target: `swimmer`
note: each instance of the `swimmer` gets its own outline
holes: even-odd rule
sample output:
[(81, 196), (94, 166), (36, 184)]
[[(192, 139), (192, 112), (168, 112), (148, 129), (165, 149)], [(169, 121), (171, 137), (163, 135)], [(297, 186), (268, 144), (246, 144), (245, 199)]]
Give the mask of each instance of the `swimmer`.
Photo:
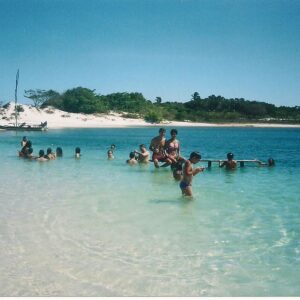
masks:
[(47, 161), (50, 160), (45, 157), (45, 153), (44, 150), (41, 149), (39, 152), (39, 155), (36, 159), (36, 160), (42, 162)]
[(266, 166), (271, 167), (275, 166), (275, 160), (273, 158), (269, 158), (267, 163), (261, 162), (263, 161), (256, 160), (256, 161), (259, 165), (260, 166)]
[(135, 152), (130, 152), (129, 157), (128, 161), (127, 159), (126, 162), (128, 164), (133, 165), (137, 164), (137, 161), (135, 157)]
[(114, 145), (113, 143), (110, 148), (113, 152), (115, 151), (116, 147), (115, 143)]
[(80, 158), (81, 156), (81, 149), (78, 147), (76, 147), (75, 150), (75, 158)]
[(194, 176), (200, 172), (203, 172), (205, 168), (204, 167), (200, 167), (193, 169), (193, 164), (197, 163), (201, 160), (201, 156), (199, 152), (192, 152), (188, 160), (186, 160), (183, 168), (183, 172), (182, 179), (180, 183), (180, 187), (182, 191), (182, 195), (192, 197), (192, 184), (193, 176)]
[(138, 147), (140, 148), (140, 152), (136, 150), (133, 152), (136, 153), (138, 155), (137, 159), (139, 163), (147, 163), (145, 164), (149, 163), (149, 156), (150, 156), (148, 151), (147, 150), (145, 145), (143, 144), (142, 144)]
[(153, 152), (152, 159), (153, 162), (156, 168), (159, 168), (159, 166), (158, 162), (165, 162), (166, 158), (165, 150), (164, 149), (166, 140), (165, 135), (166, 130), (164, 128), (160, 128), (159, 131), (159, 135), (153, 138), (151, 141), (149, 149)]
[(113, 151), (110, 149), (107, 151), (107, 156), (108, 160), (110, 160), (114, 159)]
[(24, 135), (21, 142), (21, 146), (22, 148), (26, 145), (27, 141), (27, 137), (25, 136)]
[(29, 148), (27, 154), (28, 155), (24, 158), (31, 159), (35, 159), (38, 158), (32, 155), (33, 151), (33, 148)]
[(56, 150), (56, 157), (62, 157), (63, 156), (63, 152), (61, 147), (57, 147)]
[(219, 167), (221, 168), (225, 166), (227, 168), (225, 169), (231, 170), (236, 168), (237, 164), (237, 163), (234, 159), (233, 161), (234, 155), (233, 153), (229, 153), (227, 155), (227, 159), (229, 160), (225, 161), (222, 161), (224, 162), (219, 161)]
[(29, 139), (23, 147), (22, 148), (20, 152), (19, 150), (19, 156), (22, 157), (27, 157), (28, 153), (28, 151), (32, 146), (32, 144), (30, 140)]
[(47, 149), (45, 157), (46, 158), (50, 160), (52, 160), (56, 159), (55, 153), (53, 153), (51, 148), (50, 147), (48, 148)]

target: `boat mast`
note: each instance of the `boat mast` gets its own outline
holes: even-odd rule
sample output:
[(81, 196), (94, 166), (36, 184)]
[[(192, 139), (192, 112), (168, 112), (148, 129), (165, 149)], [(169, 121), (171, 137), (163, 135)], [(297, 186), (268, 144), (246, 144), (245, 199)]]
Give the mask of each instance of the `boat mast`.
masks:
[(17, 127), (18, 124), (17, 119), (18, 118), (17, 115), (17, 92), (19, 77), (19, 68), (16, 75), (16, 80), (15, 95), (15, 126)]

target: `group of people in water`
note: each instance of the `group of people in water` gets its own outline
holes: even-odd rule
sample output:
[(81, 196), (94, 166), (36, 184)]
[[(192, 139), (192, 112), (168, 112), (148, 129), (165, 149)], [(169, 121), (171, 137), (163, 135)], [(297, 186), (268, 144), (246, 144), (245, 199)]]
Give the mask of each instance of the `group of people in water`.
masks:
[[(166, 167), (170, 166), (174, 179), (180, 182), (179, 186), (184, 196), (192, 196), (192, 184), (193, 176), (205, 170), (205, 167), (201, 167), (193, 168), (194, 165), (201, 161), (201, 155), (198, 151), (191, 152), (189, 158), (187, 159), (182, 156), (180, 152), (180, 143), (177, 137), (178, 132), (175, 128), (170, 130), (171, 138), (167, 140), (165, 136), (166, 132), (165, 128), (160, 128), (158, 136), (153, 138), (150, 143), (149, 149), (152, 153), (151, 158), (149, 152), (145, 144), (141, 144), (138, 150), (131, 151), (129, 154), (129, 158), (125, 162), (130, 165), (135, 165), (139, 163), (143, 164), (154, 163), (155, 168)], [(31, 141), (24, 136), (21, 142), (21, 149), (19, 152), (19, 156), (24, 158), (37, 160), (38, 161), (46, 161), (55, 159), (64, 155), (61, 147), (57, 147), (54, 153), (50, 147), (45, 151), (41, 149), (38, 156), (33, 156), (33, 150)], [(237, 161), (234, 160), (234, 153), (227, 153), (227, 160), (219, 160), (219, 167), (222, 168), (224, 167), (229, 170), (237, 169)], [(116, 147), (113, 143), (107, 151), (107, 159), (111, 160), (114, 159), (114, 152)], [(266, 164), (258, 160), (252, 160), (262, 166), (274, 166), (275, 162), (271, 157)], [(77, 159), (81, 157), (81, 149), (76, 146), (74, 155)]]

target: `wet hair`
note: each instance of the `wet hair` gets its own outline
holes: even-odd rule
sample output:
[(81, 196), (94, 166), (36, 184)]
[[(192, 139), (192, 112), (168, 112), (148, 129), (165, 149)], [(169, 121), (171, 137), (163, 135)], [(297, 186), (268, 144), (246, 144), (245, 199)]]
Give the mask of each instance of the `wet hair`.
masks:
[(45, 154), (43, 149), (42, 148), (39, 152), (39, 157), (43, 157), (44, 155)]
[(172, 136), (175, 132), (176, 136), (178, 133), (177, 129), (172, 129), (170, 132), (170, 133)]
[(75, 153), (78, 154), (80, 154), (80, 150), (81, 151), (79, 147), (76, 147), (75, 149)]
[(234, 154), (230, 152), (230, 153), (227, 154), (227, 158), (228, 160), (232, 160), (234, 158)]
[(130, 159), (135, 158), (135, 152), (130, 152), (129, 157), (132, 158)]
[(30, 147), (28, 150), (28, 154), (32, 154), (33, 152), (33, 148)]
[(107, 154), (111, 154), (109, 153), (113, 154), (113, 152), (110, 148), (107, 152)]
[(27, 140), (27, 137), (25, 136), (24, 135), (22, 140), (25, 141)]
[(47, 153), (47, 155), (52, 153), (52, 149), (50, 147), (46, 149), (48, 150), (46, 151)]
[(198, 158), (196, 159), (201, 159), (201, 154), (197, 151), (195, 151), (190, 154), (190, 158), (188, 159)]
[(29, 148), (32, 146), (32, 142), (29, 140), (27, 141), (25, 146)]
[(146, 148), (146, 145), (144, 144), (142, 144), (138, 147), (142, 148)]
[(115, 149), (116, 147), (116, 145), (115, 144), (111, 144), (111, 150)]
[(270, 166), (274, 166), (275, 164), (275, 162), (273, 158), (269, 158), (268, 161), (268, 165)]
[(166, 132), (165, 128), (160, 128), (159, 131), (159, 133), (165, 132), (164, 133)]
[(56, 155), (61, 157), (63, 154), (62, 148), (61, 147), (57, 147), (56, 150)]

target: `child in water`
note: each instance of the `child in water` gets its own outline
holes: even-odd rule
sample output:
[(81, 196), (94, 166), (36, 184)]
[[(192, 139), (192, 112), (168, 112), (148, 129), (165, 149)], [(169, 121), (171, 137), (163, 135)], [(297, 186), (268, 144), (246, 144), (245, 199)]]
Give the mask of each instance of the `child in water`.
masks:
[(187, 196), (192, 196), (192, 184), (193, 176), (194, 176), (200, 172), (203, 172), (205, 168), (204, 167), (200, 167), (193, 169), (192, 165), (197, 163), (201, 160), (201, 156), (199, 152), (192, 152), (190, 155), (189, 159), (185, 161), (183, 168), (183, 170), (182, 179), (180, 183), (180, 187), (182, 191), (182, 195)]
[(135, 152), (130, 152), (129, 157), (128, 161), (127, 159), (126, 162), (128, 164), (133, 165), (137, 164), (137, 161), (135, 156)]

